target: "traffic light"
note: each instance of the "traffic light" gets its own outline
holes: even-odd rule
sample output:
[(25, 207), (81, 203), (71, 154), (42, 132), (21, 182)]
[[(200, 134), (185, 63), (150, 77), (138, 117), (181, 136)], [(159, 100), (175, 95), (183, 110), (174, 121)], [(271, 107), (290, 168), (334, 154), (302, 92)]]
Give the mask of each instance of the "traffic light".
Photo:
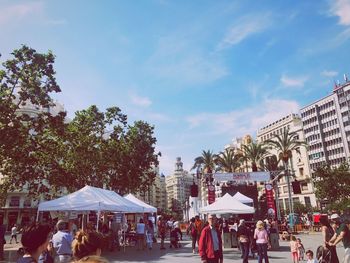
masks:
[(301, 194), (301, 188), (300, 183), (299, 181), (296, 181), (292, 182), (293, 193), (296, 194)]

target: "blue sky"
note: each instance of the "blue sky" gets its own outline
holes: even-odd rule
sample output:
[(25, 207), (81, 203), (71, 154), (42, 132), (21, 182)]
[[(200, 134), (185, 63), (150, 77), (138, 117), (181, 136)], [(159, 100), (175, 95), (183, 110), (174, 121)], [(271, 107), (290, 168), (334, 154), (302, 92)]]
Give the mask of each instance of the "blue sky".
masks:
[(316, 1), (225, 1), (184, 0), (104, 1), (29, 1), (0, 0), (0, 45), (1, 61), (7, 58), (12, 50), (25, 43), (43, 53), (50, 49), (57, 56), (56, 63), (57, 76), (62, 92), (55, 97), (64, 105), (70, 117), (74, 112), (95, 104), (102, 110), (110, 106), (119, 106), (129, 117), (129, 121), (143, 119), (155, 126), (158, 150), (162, 152), (159, 169), (167, 175), (172, 173), (176, 156), (181, 156), (186, 170), (192, 166), (194, 158), (207, 149), (218, 152), (235, 137), (251, 134), (255, 136), (257, 129), (291, 112), (298, 112), (299, 108), (331, 92), (334, 80), (343, 80), (343, 73), (350, 74), (350, 0)]

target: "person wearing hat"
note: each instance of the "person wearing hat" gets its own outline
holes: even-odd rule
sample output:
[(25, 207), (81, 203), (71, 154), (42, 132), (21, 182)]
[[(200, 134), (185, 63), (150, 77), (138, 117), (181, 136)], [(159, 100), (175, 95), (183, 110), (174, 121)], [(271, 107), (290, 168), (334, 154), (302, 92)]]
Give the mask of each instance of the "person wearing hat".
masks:
[(73, 238), (71, 234), (69, 233), (68, 228), (68, 222), (67, 222), (63, 220), (59, 220), (56, 225), (57, 231), (57, 233), (53, 235), (52, 241), (57, 257), (56, 261), (60, 263), (66, 263), (71, 262), (72, 256), (72, 244)]
[(203, 228), (199, 240), (199, 244), (198, 248), (199, 250), (199, 254), (203, 263), (223, 263), (223, 257), (222, 242), (221, 235), (216, 228), (216, 215), (208, 215), (208, 225)]
[(250, 241), (249, 237), (250, 235), (250, 231), (245, 224), (245, 220), (243, 219), (242, 218), (239, 222), (239, 224), (237, 234), (238, 239), (241, 249), (241, 256), (243, 259), (243, 263), (248, 263), (249, 251), (249, 247)]
[(335, 230), (336, 233), (331, 239), (328, 243), (331, 246), (335, 246), (341, 241), (343, 241), (344, 248), (345, 250), (343, 262), (346, 263), (350, 263), (350, 233), (349, 229), (345, 223), (342, 223), (338, 214), (332, 214), (331, 217), (331, 221), (332, 225)]
[(268, 234), (264, 226), (264, 222), (260, 220), (256, 223), (256, 228), (254, 232), (254, 239), (256, 239), (256, 243), (257, 245), (259, 258), (258, 259), (258, 263), (262, 263), (263, 258), (265, 262), (265, 263), (269, 263), (268, 258), (267, 251), (269, 239), (268, 241)]

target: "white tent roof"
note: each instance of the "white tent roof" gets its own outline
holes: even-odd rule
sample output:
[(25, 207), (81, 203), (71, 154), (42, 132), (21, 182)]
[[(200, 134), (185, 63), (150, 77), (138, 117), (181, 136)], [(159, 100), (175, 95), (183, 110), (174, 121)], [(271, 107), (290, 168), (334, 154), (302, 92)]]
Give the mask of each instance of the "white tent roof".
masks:
[(99, 188), (88, 186), (86, 186), (81, 189), (75, 192), (59, 198), (53, 200), (40, 203), (38, 209), (40, 211), (105, 211), (109, 211), (129, 213), (142, 213), (144, 208), (140, 206), (119, 195), (113, 191), (106, 190)]
[(127, 194), (127, 195), (123, 197), (134, 203), (144, 208), (144, 212), (147, 213), (156, 213), (158, 209), (142, 201), (137, 198), (132, 194)]
[(241, 203), (235, 199), (230, 195), (227, 193), (222, 197), (220, 198), (215, 202), (210, 205), (204, 207), (199, 210), (202, 214), (206, 213), (221, 214), (231, 213), (236, 214), (252, 214), (255, 212), (254, 208)]
[(239, 201), (244, 204), (249, 203), (253, 203), (253, 199), (248, 197), (244, 195), (239, 192), (238, 192), (232, 197), (235, 199)]

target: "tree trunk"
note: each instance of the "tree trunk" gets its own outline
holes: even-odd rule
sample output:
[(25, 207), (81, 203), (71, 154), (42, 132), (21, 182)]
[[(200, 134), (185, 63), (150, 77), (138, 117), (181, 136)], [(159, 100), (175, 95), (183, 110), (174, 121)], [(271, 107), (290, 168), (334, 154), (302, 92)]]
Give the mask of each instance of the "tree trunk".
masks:
[(293, 214), (291, 222), (289, 222), (289, 224), (292, 228), (293, 230), (294, 222), (294, 217), (293, 204), (291, 191), (290, 182), (290, 178), (288, 168), (288, 163), (286, 162), (284, 162), (285, 175), (287, 180), (288, 194), (289, 208), (289, 212)]

